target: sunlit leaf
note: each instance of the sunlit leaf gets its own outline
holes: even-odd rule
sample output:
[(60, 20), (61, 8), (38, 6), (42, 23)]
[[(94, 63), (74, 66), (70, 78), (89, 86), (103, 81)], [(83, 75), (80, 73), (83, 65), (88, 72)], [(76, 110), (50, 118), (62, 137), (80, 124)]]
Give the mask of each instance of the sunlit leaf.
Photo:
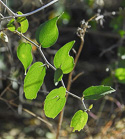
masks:
[(125, 68), (117, 68), (115, 71), (115, 76), (118, 80), (118, 82), (125, 84)]
[(74, 133), (77, 129), (79, 131), (84, 128), (84, 127), (86, 124), (88, 120), (88, 114), (87, 113), (82, 111), (83, 110), (80, 110), (76, 112), (73, 117), (71, 121), (70, 127), (71, 127), (75, 128), (73, 130)]
[(60, 82), (63, 76), (63, 73), (61, 69), (59, 68), (57, 69), (56, 70), (54, 76), (54, 82), (57, 87), (59, 80)]
[(93, 104), (91, 104), (88, 109), (91, 110), (93, 108)]
[(46, 75), (46, 68), (43, 64), (42, 62), (37, 62), (33, 64), (28, 71), (28, 72), (24, 80), (24, 87), (25, 97), (28, 99), (35, 99), (37, 96), (37, 94), (39, 90), (43, 83), (45, 75)]
[(99, 86), (92, 86), (88, 88), (83, 92), (83, 96), (85, 100), (88, 99), (95, 100), (100, 98), (115, 91), (114, 89), (109, 86), (105, 86), (101, 85)]
[(32, 62), (33, 59), (31, 51), (32, 51), (32, 47), (31, 44), (27, 43), (24, 43), (24, 42), (20, 44), (17, 49), (17, 56), (23, 65), (25, 70), (25, 73), (27, 69)]
[(36, 39), (39, 44), (42, 44), (40, 45), (44, 48), (47, 48), (53, 45), (54, 45), (58, 38), (58, 33), (59, 35), (57, 25), (57, 21), (59, 18), (60, 17), (56, 17), (52, 19), (47, 21), (39, 26), (36, 32)]
[[(24, 33), (28, 30), (29, 24), (27, 19), (25, 18), (27, 17), (18, 17), (16, 21), (19, 23), (20, 23), (21, 26), (17, 28), (18, 31), (22, 33)], [(17, 11), (17, 14), (22, 15), (23, 13), (19, 11), (18, 13)]]
[(12, 31), (15, 31), (16, 28), (14, 24), (15, 19), (11, 19), (7, 25), (7, 27), (10, 31), (14, 32)]
[(54, 64), (56, 68), (60, 68), (63, 72), (63, 74), (66, 74), (72, 71), (74, 67), (74, 61), (73, 57), (69, 55), (69, 52), (73, 46), (75, 42), (76, 41), (72, 41), (66, 44), (61, 48), (58, 50), (54, 58)]
[(45, 100), (45, 101), (44, 107), (45, 115), (50, 118), (54, 118), (60, 113), (64, 106), (66, 102), (66, 96), (65, 98), (66, 93), (66, 89), (64, 87), (60, 87), (60, 88), (52, 90), (47, 96)]
[(118, 34), (119, 33), (121, 37), (122, 38), (123, 38), (125, 34), (125, 31), (123, 30), (119, 30)]

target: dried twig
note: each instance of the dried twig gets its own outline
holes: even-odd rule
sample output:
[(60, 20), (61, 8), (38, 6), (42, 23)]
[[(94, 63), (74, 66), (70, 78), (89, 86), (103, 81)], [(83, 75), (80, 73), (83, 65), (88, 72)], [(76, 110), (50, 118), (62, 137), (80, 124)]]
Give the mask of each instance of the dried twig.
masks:
[(58, 1), (59, 0), (54, 0), (47, 4), (31, 12), (21, 15), (19, 15), (13, 12), (7, 5), (2, 2), (2, 0), (0, 0), (0, 2), (8, 11), (8, 12), (12, 14), (12, 16), (4, 17), (0, 18), (3, 19), (7, 19), (20, 17), (24, 17), (32, 15), (50, 6)]
[[(22, 108), (22, 110), (28, 113), (34, 117), (38, 119), (46, 124), (51, 127), (52, 127), (52, 124), (51, 124), (47, 121), (41, 118), (41, 117), (30, 111), (28, 109)], [(9, 101), (1, 97), (0, 96), (0, 100), (5, 102), (6, 103), (18, 108), (18, 105), (14, 103), (11, 101)]]

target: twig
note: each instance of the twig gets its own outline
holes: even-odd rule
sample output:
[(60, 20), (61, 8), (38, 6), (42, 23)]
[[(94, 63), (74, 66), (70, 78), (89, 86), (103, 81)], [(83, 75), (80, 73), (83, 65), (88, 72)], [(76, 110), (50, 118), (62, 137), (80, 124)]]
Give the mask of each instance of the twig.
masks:
[(72, 83), (76, 80), (82, 75), (85, 73), (83, 72), (81, 72), (75, 76), (72, 80)]
[(81, 99), (81, 97), (76, 96), (78, 95), (73, 94), (66, 90), (67, 93), (75, 98), (79, 99), (80, 101)]
[[(89, 22), (95, 18), (96, 16), (97, 15), (94, 16), (87, 21), (88, 22), (82, 21), (81, 27), (79, 29), (78, 27), (77, 34), (80, 38), (81, 41), (79, 49), (74, 61), (75, 65), (74, 66), (74, 70), (73, 68), (72, 72), (70, 72), (68, 79), (67, 87), (67, 91), (66, 98), (68, 98), (68, 93), (69, 95), (68, 91), (69, 93), (72, 83), (72, 79), (73, 73), (77, 63), (83, 47), (84, 43), (84, 37), (87, 29), (89, 28), (88, 23)], [(59, 133), (61, 128), (63, 117), (64, 111), (64, 107), (59, 116), (59, 120), (57, 130), (56, 139), (60, 138), (59, 137)], [(84, 102), (83, 103), (83, 99), (79, 97), (78, 100), (79, 98), (82, 102), (85, 109), (86, 111), (87, 109)]]
[[(0, 0), (0, 3), (10, 12), (13, 16), (12, 17), (17, 15), (5, 4), (4, 3), (2, 0)], [(5, 18), (4, 16), (3, 18)]]
[(11, 85), (11, 82), (2, 92), (0, 95), (1, 98), (3, 95), (4, 95)]
[(86, 106), (84, 102), (84, 98), (82, 98), (82, 103), (85, 109), (86, 112), (88, 109), (87, 110)]
[(7, 79), (11, 81), (16, 82), (21, 85), (23, 85), (21, 82), (9, 77), (3, 76), (5, 75), (1, 76), (0, 74), (0, 79), (5, 80)]
[(7, 19), (20, 17), (24, 17), (32, 15), (50, 6), (58, 1), (59, 0), (54, 0), (47, 4), (31, 12), (21, 15), (16, 14), (7, 6), (0, 0), (0, 3), (6, 8), (7, 8), (8, 11), (12, 14), (14, 15), (12, 16), (10, 16), (2, 18), (3, 19)]
[[(27, 109), (23, 108), (22, 109), (22, 110), (28, 113), (34, 117), (38, 119), (46, 124), (51, 127), (52, 127), (52, 124), (51, 124), (47, 121), (43, 119), (39, 116), (38, 116), (32, 112)], [(4, 102), (9, 104), (13, 106), (18, 108), (18, 105), (14, 103), (11, 101), (7, 101), (7, 100), (0, 97), (0, 100), (4, 101)]]
[(110, 96), (105, 96), (105, 98), (103, 99), (108, 100), (113, 102), (119, 107), (117, 108), (122, 109), (122, 105), (117, 99)]
[(93, 113), (90, 111), (88, 111), (89, 117), (90, 115), (93, 119), (97, 120), (98, 118), (98, 116), (97, 116)]

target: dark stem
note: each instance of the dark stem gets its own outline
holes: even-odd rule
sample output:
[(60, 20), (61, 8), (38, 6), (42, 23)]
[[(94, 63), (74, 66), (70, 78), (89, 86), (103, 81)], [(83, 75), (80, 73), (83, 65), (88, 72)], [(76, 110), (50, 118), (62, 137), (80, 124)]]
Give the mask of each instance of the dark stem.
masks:
[[(72, 83), (72, 79), (73, 73), (77, 63), (82, 50), (84, 44), (84, 40), (81, 36), (81, 39), (80, 37), (81, 41), (79, 49), (74, 61), (75, 65), (74, 64), (74, 68), (70, 74), (69, 74), (67, 87), (67, 91), (71, 91), (70, 90)], [(57, 139), (59, 139), (59, 134), (61, 127), (62, 124), (64, 111), (65, 107), (64, 107), (59, 116), (59, 120), (57, 129), (56, 138)], [(68, 93), (66, 93), (66, 101), (68, 97)]]

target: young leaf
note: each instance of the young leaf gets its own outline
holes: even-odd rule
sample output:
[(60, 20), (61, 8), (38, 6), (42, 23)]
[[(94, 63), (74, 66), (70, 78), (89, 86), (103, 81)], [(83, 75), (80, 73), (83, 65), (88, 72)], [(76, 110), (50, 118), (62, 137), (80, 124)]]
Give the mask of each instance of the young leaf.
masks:
[(17, 56), (19, 60), (20, 60), (24, 67), (25, 71), (26, 74), (26, 71), (29, 66), (32, 62), (33, 59), (31, 51), (32, 51), (32, 47), (31, 44), (27, 43), (24, 43), (24, 42), (20, 44), (17, 49)]
[(91, 104), (88, 109), (91, 110), (93, 108), (93, 104)]
[[(22, 33), (24, 33), (28, 30), (29, 24), (27, 19), (25, 18), (27, 17), (18, 17), (17, 20), (18, 24), (19, 22), (21, 26), (17, 28), (18, 31)], [(19, 11), (18, 13), (17, 11), (17, 14), (22, 15), (23, 13)]]
[(39, 26), (36, 32), (36, 39), (39, 44), (41, 44), (42, 47), (45, 48), (51, 47), (56, 42), (58, 38), (58, 33), (59, 35), (57, 25), (56, 26), (57, 22), (57, 19), (58, 21), (59, 17), (56, 17), (52, 19), (47, 21)]
[(15, 31), (16, 28), (14, 24), (15, 19), (11, 19), (7, 25), (7, 27), (10, 31), (14, 32), (12, 31)]
[(61, 48), (58, 50), (54, 58), (54, 64), (56, 68), (60, 68), (63, 72), (65, 74), (66, 74), (72, 71), (74, 67), (74, 61), (73, 57), (69, 56), (69, 52), (73, 46), (75, 42), (76, 41), (72, 41), (66, 44)]
[(63, 108), (66, 102), (66, 96), (65, 98), (66, 93), (66, 89), (64, 87), (60, 87), (60, 88), (52, 90), (47, 96), (45, 100), (44, 108), (45, 114), (47, 117), (52, 118), (54, 119), (61, 111)]
[(109, 86), (105, 86), (102, 85), (98, 86), (92, 86), (88, 88), (83, 92), (83, 96), (85, 100), (89, 99), (94, 100), (96, 100), (102, 97), (115, 91), (114, 89)]
[(87, 113), (82, 111), (83, 110), (80, 110), (76, 112), (73, 117), (71, 121), (70, 127), (71, 127), (75, 128), (73, 130), (74, 133), (75, 131), (76, 130), (81, 131), (79, 130), (83, 129), (86, 124), (88, 120), (88, 114)]
[(118, 80), (119, 83), (121, 83), (125, 84), (125, 68), (117, 68), (115, 71), (115, 76)]
[(55, 86), (57, 86), (59, 81), (61, 81), (62, 77), (63, 77), (63, 73), (61, 69), (59, 68), (57, 69), (56, 70), (54, 76), (54, 80)]
[(39, 90), (43, 83), (46, 72), (46, 69), (42, 62), (37, 62), (33, 64), (30, 68), (24, 80), (24, 87), (25, 97), (28, 99), (35, 99), (37, 96), (37, 94)]

